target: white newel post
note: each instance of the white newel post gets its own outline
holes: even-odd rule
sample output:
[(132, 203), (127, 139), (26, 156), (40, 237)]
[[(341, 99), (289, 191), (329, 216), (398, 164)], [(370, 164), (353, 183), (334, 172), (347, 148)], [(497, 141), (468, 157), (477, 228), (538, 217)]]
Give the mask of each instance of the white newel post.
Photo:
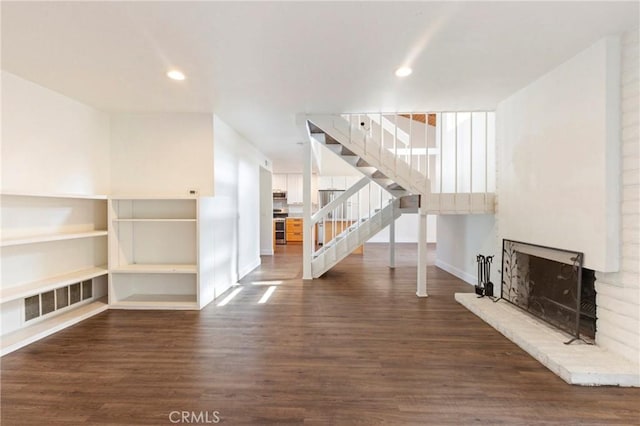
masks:
[[(396, 248), (395, 239), (396, 235), (395, 226), (395, 220), (394, 218), (390, 223), (389, 230), (389, 268), (395, 268), (395, 252)], [(395, 205), (393, 205), (393, 217), (395, 218), (395, 210)]]
[(419, 297), (427, 297), (427, 222), (426, 207), (421, 204), (419, 211), (419, 227), (418, 250), (417, 290), (416, 295)]
[(303, 279), (312, 279), (312, 254), (313, 248), (311, 211), (312, 210), (311, 201), (311, 190), (312, 168), (313, 155), (310, 141), (306, 140), (304, 144), (303, 153)]

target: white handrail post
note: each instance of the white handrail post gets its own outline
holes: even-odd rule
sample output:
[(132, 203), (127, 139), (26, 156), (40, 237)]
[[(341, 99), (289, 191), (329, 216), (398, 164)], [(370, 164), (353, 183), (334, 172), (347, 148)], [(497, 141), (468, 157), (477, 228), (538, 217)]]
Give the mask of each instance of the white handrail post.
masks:
[(444, 143), (443, 139), (444, 133), (443, 135), (444, 121), (444, 113), (440, 112), (440, 119), (437, 123), (437, 125), (439, 121), (440, 126), (440, 130), (439, 153), (439, 160), (440, 164), (439, 173), (439, 184), (440, 188), (439, 192), (442, 193), (443, 187), (443, 147)]
[(412, 175), (413, 169), (413, 137), (412, 133), (413, 129), (413, 113), (410, 113), (409, 116), (409, 160), (408, 162), (409, 166), (409, 177), (413, 176)]
[(427, 297), (427, 229), (427, 220), (426, 209), (421, 201), (419, 209), (419, 232), (418, 245), (417, 288), (416, 295), (419, 297)]
[(313, 245), (311, 228), (313, 225), (311, 218), (311, 192), (312, 154), (311, 143), (308, 139), (304, 144), (303, 148), (303, 234), (303, 279), (312, 279), (312, 259)]
[(397, 175), (397, 161), (398, 153), (397, 149), (398, 142), (397, 144), (398, 136), (398, 113), (396, 112), (394, 116), (394, 175)]
[(473, 112), (470, 112), (470, 138), (469, 136), (470, 143), (470, 161), (469, 174), (470, 172), (469, 181), (470, 185), (469, 190), (469, 195), (468, 199), (469, 207), (470, 214), (472, 210), (472, 204), (473, 182)]
[(357, 228), (359, 233), (359, 229), (361, 221), (361, 209), (362, 207), (360, 203), (360, 194), (361, 190), (358, 190), (357, 195), (357, 205), (358, 203), (357, 212)]
[(383, 116), (382, 111), (379, 115), (379, 119), (380, 137), (380, 142), (379, 159), (379, 163), (382, 164), (383, 159), (384, 139), (384, 131), (383, 120)]
[(454, 132), (454, 187), (454, 193), (458, 194), (458, 136), (458, 114), (456, 111), (454, 114), (454, 125), (455, 123)]
[(486, 111), (485, 114), (485, 166), (484, 164), (485, 170), (485, 180), (484, 184), (485, 184), (484, 196), (485, 212), (487, 209), (487, 203), (488, 181), (488, 114)]
[(396, 208), (395, 203), (392, 202), (392, 220), (389, 227), (389, 268), (395, 268), (395, 251), (396, 247), (395, 242), (396, 233), (395, 228), (395, 210)]
[[(365, 126), (363, 126), (364, 138), (364, 144), (363, 144), (365, 156), (366, 155), (368, 154), (368, 139), (369, 137), (368, 132), (366, 129), (366, 115), (361, 114), (359, 120), (361, 123), (365, 123)], [(362, 117), (364, 116), (365, 118)]]
[[(429, 128), (429, 115), (426, 111), (425, 114), (425, 123), (424, 128), (425, 138), (424, 142), (425, 150), (425, 166), (424, 171), (428, 181), (429, 177), (429, 162), (428, 158), (429, 146), (428, 140)], [(422, 172), (422, 168), (420, 165), (420, 169)]]

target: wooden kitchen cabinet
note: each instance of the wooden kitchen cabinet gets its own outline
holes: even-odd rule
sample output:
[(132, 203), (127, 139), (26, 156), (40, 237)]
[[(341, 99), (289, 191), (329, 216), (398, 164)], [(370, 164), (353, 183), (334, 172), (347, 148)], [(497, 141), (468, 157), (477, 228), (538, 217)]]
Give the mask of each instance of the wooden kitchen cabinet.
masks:
[[(335, 220), (328, 220), (324, 222), (324, 237), (323, 241), (326, 242), (330, 241), (334, 236), (339, 234), (355, 222), (351, 220), (343, 220), (337, 219)], [(363, 254), (364, 250), (362, 244), (351, 253), (356, 254)], [(316, 236), (319, 229), (316, 226)]]
[(286, 223), (286, 237), (287, 243), (302, 243), (303, 239), (303, 218), (287, 218)]

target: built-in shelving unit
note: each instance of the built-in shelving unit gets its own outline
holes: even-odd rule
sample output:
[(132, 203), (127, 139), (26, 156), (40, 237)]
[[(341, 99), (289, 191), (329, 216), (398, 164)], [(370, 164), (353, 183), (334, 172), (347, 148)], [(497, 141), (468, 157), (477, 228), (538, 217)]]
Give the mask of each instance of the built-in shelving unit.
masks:
[(2, 264), (0, 295), (2, 342), (0, 351), (3, 355), (107, 309), (107, 197), (103, 195), (55, 194), (10, 192), (1, 193), (1, 221), (2, 235), (0, 241)]
[[(213, 278), (209, 268), (203, 268), (202, 256), (212, 256), (213, 246), (212, 220), (209, 214), (202, 214), (212, 201), (211, 197), (121, 197), (113, 196), (109, 202), (109, 218), (110, 244), (109, 267), (109, 303), (111, 308), (122, 309), (200, 309), (213, 299)], [(204, 233), (207, 237), (201, 238)]]

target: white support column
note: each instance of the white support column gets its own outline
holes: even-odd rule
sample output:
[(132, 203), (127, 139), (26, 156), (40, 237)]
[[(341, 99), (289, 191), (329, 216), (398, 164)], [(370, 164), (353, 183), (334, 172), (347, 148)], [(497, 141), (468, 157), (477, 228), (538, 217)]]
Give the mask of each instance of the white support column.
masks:
[(303, 143), (303, 279), (312, 279), (312, 257), (313, 247), (311, 209), (311, 189), (313, 153), (311, 147), (311, 142), (308, 140)]
[(427, 297), (427, 222), (426, 206), (421, 205), (419, 209), (419, 227), (418, 250), (417, 282), (417, 288), (416, 295), (419, 297)]
[[(395, 240), (396, 235), (395, 226), (396, 219), (393, 219), (389, 226), (389, 268), (395, 268), (395, 251), (396, 247)], [(392, 216), (395, 217), (395, 203), (393, 206), (394, 211)]]

